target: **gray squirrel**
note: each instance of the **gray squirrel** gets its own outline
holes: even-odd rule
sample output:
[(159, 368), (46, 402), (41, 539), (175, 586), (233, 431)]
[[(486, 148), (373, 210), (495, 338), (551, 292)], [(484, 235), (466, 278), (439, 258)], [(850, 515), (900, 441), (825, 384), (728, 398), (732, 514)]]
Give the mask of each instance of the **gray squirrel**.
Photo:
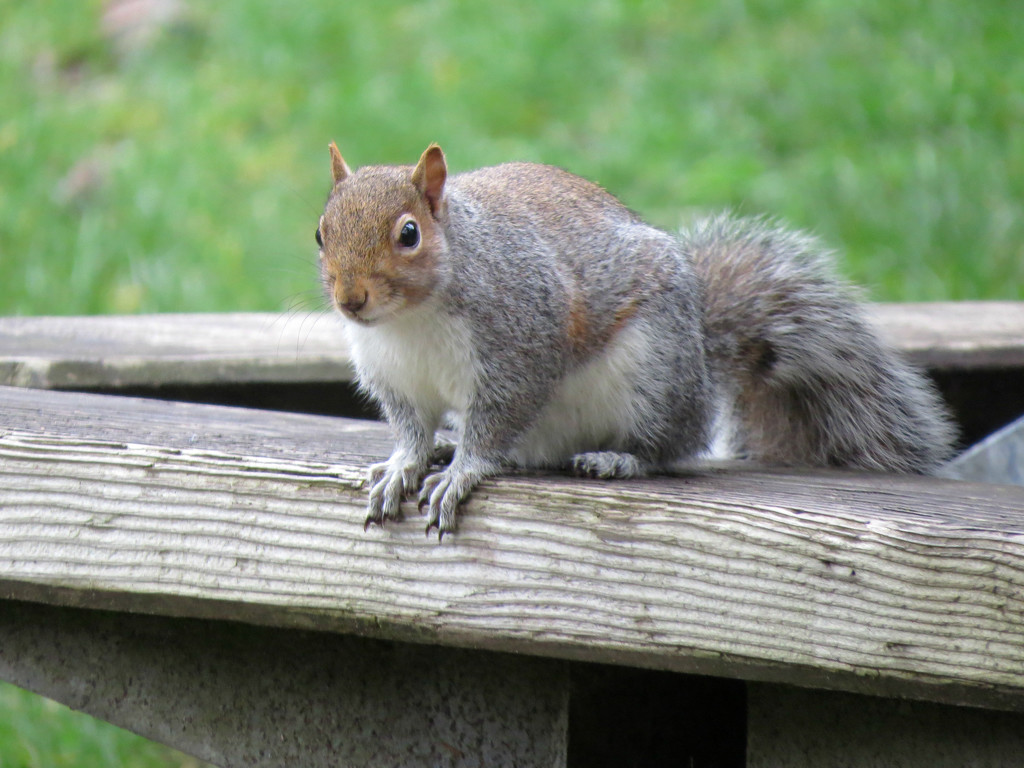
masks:
[[(706, 455), (713, 441), (718, 452), (788, 466), (827, 466), (907, 473), (929, 473), (950, 456), (956, 435), (934, 386), (877, 338), (851, 291), (834, 276), (829, 258), (812, 238), (758, 220), (713, 216), (676, 237), (649, 225), (599, 186), (551, 165), (511, 163), (449, 176), (444, 154), (436, 143), (427, 148), (415, 166), (367, 166), (352, 172), (333, 143), (329, 144), (334, 184), (316, 233), (325, 292), (342, 315), (360, 386), (380, 404), (398, 442), (389, 460), (370, 468), (367, 526), (400, 517), (401, 500), (419, 491), (420, 507), (428, 507), (426, 531), (454, 532), (458, 509), (478, 482), (509, 467), (564, 467), (581, 476), (618, 479), (639, 476)], [(458, 442), (447, 468), (428, 476), (438, 429), (448, 421), (457, 430)]]

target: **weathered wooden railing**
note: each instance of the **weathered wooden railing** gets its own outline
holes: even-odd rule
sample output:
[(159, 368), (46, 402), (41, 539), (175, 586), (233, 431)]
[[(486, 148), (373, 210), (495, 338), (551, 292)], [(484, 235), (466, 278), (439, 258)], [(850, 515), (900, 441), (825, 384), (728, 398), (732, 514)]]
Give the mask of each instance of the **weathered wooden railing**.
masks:
[[(519, 474), (488, 481), (471, 497), (456, 534), (439, 546), (416, 518), (363, 532), (364, 466), (387, 455), (391, 440), (381, 423), (327, 415), (361, 407), (347, 386), (352, 371), (333, 319), (230, 315), (0, 320), (0, 383), (0, 424), (0, 677), (223, 765), (616, 765), (629, 755), (644, 765), (1015, 765), (1024, 753), (1024, 488), (953, 480), (709, 466), (676, 476), (614, 483), (580, 481), (555, 474)], [(1024, 304), (878, 306), (879, 323), (899, 347), (934, 371), (967, 423), (987, 378), (1003, 388), (977, 403), (976, 431), (1023, 411)], [(109, 392), (274, 405), (316, 413), (289, 413), (127, 397)]]

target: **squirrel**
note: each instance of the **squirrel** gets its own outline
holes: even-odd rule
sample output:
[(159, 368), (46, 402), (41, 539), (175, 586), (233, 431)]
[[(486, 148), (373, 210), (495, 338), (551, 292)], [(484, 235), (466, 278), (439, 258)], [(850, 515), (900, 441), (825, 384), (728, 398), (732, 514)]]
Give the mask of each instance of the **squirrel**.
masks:
[[(419, 492), (419, 508), (428, 507), (426, 532), (452, 533), (461, 504), (480, 481), (511, 467), (569, 469), (577, 475), (600, 478), (637, 477), (708, 455), (708, 451), (787, 466), (838, 467), (897, 473), (930, 473), (951, 455), (956, 434), (934, 385), (880, 340), (851, 289), (834, 274), (830, 256), (812, 238), (760, 220), (718, 214), (675, 236), (648, 224), (603, 188), (555, 166), (514, 162), (449, 176), (443, 149), (431, 143), (414, 166), (368, 166), (351, 171), (333, 141), (329, 146), (334, 183), (316, 232), (324, 291), (342, 317), (360, 388), (379, 403), (397, 438), (390, 459), (369, 469), (367, 526), (399, 518), (402, 499)], [(459, 439), (446, 469), (427, 475), (435, 454), (434, 433), (447, 422)]]

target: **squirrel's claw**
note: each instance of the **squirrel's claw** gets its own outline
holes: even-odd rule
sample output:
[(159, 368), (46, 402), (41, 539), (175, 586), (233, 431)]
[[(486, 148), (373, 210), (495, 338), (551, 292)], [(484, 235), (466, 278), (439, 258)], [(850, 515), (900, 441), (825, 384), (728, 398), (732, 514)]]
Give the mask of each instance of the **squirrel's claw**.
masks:
[(415, 491), (423, 470), (422, 465), (414, 462), (396, 463), (395, 467), (390, 462), (371, 466), (367, 478), (370, 488), (366, 520), (364, 524), (364, 531), (374, 524), (384, 527), (386, 520), (398, 520), (402, 518), (401, 501), (407, 495)]
[(379, 498), (375, 499), (371, 497), (364, 523), (364, 533), (372, 526), (378, 526), (383, 529), (388, 519), (401, 519), (401, 510), (389, 513), (387, 506), (381, 503)]
[(442, 542), (445, 531), (438, 526), (437, 522), (428, 522), (425, 529), (425, 536), (430, 537), (432, 530), (437, 529), (438, 533), (438, 543)]
[(420, 509), (428, 508), (426, 532), (428, 536), (435, 527), (438, 531), (438, 541), (442, 541), (445, 533), (453, 533), (457, 527), (457, 515), (461, 504), (465, 501), (477, 480), (474, 473), (449, 468), (443, 471), (427, 477), (424, 482), (419, 501)]

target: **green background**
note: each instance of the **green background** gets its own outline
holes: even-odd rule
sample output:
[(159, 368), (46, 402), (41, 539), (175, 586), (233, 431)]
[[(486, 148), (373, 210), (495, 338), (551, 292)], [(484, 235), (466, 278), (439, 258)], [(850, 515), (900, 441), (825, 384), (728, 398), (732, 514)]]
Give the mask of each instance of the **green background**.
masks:
[(414, 162), (430, 140), (442, 143), (454, 171), (514, 159), (555, 163), (599, 182), (656, 224), (671, 229), (700, 213), (729, 207), (747, 214), (767, 214), (817, 233), (840, 254), (841, 271), (882, 301), (1024, 297), (1024, 14), (1015, 0), (964, 3), (954, 0), (691, 1), (553, 0), (538, 5), (444, 0), (421, 2), (191, 3), (142, 43), (114, 31), (104, 2), (0, 2), (0, 313), (38, 314), (285, 309), (318, 305), (313, 233), (329, 183), (326, 143), (335, 139), (351, 165)]
[[(142, 17), (126, 21), (124, 1), (0, 0), (0, 314), (57, 314), (240, 310), (307, 311), (320, 307), (313, 233), (330, 182), (326, 143), (335, 139), (351, 165), (414, 162), (429, 142), (439, 141), (454, 171), (515, 159), (555, 163), (599, 182), (656, 224), (672, 230), (699, 214), (728, 207), (745, 214), (767, 214), (816, 233), (839, 252), (840, 270), (880, 300), (1024, 298), (1024, 18), (1018, 0), (807, 0), (549, 0), (537, 4), (459, 0), (251, 2), (137, 1)], [(181, 757), (154, 752), (6, 686), (0, 689), (0, 766), (89, 765), (88, 750), (105, 750), (102, 765), (186, 765)], [(51, 725), (72, 740), (46, 736)]]

